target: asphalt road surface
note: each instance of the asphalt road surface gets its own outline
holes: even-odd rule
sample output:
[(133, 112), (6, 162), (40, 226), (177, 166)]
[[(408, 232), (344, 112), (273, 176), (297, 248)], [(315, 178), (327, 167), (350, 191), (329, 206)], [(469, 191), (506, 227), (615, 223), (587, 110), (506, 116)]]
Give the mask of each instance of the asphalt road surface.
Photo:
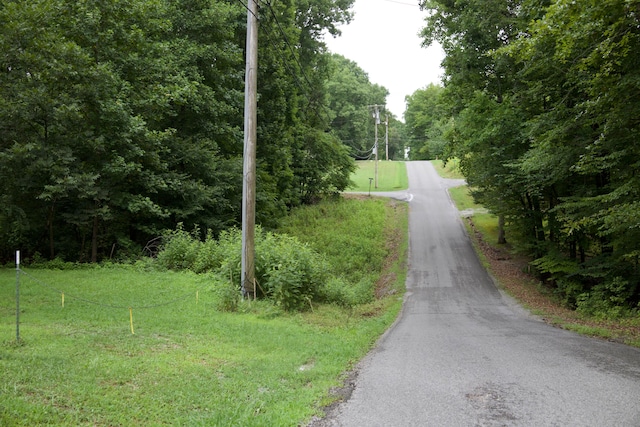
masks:
[(452, 183), (439, 177), (429, 162), (409, 162), (407, 166), (411, 190), (395, 196), (410, 202), (410, 261), (404, 309), (398, 321), (381, 339), (376, 348), (360, 363), (354, 389), (349, 399), (330, 412), (326, 418), (313, 425), (332, 426), (596, 426), (640, 426), (640, 349), (589, 338), (550, 326), (528, 314), (500, 292), (476, 257), (459, 215), (449, 198), (446, 189)]

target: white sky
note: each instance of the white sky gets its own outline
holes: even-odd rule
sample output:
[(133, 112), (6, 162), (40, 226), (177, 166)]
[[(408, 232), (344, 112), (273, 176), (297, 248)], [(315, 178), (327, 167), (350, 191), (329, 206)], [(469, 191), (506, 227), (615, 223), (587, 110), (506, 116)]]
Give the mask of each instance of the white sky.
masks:
[(439, 45), (422, 49), (419, 33), (424, 24), (425, 13), (419, 9), (417, 0), (356, 0), (353, 7), (354, 17), (350, 25), (340, 27), (342, 35), (336, 39), (328, 35), (325, 40), (330, 51), (342, 55), (358, 64), (369, 76), (371, 82), (383, 86), (389, 90), (390, 94), (387, 99), (387, 108), (401, 121), (405, 110), (405, 97), (418, 89), (426, 87), (430, 83), (437, 83), (441, 81), (442, 70), (439, 65), (445, 55)]

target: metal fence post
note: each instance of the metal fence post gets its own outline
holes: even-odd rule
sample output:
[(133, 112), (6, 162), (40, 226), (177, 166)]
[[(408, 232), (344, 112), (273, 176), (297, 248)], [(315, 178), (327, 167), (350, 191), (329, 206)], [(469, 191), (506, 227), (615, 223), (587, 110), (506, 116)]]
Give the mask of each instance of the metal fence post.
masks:
[(16, 343), (19, 343), (20, 339), (20, 332), (19, 328), (20, 322), (19, 315), (20, 317), (20, 304), (19, 300), (20, 294), (20, 253), (19, 249), (16, 253)]

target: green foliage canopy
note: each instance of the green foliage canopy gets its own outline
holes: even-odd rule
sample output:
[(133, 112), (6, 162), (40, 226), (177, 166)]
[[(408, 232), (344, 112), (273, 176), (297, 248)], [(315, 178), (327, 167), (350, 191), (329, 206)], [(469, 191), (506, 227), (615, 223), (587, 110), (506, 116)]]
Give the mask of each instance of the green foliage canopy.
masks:
[(413, 160), (427, 160), (441, 158), (445, 151), (446, 140), (445, 136), (451, 126), (451, 117), (443, 98), (444, 87), (432, 84), (423, 89), (420, 89), (406, 97), (406, 110), (404, 115), (410, 153), (409, 157)]
[[(372, 153), (372, 148), (375, 144), (374, 135), (374, 120), (372, 116), (372, 105), (384, 105), (389, 92), (384, 87), (370, 82), (367, 73), (354, 62), (340, 55), (334, 54), (330, 57), (329, 68), (331, 73), (326, 84), (327, 89), (328, 107), (332, 120), (332, 128), (336, 136), (347, 146), (351, 148), (352, 155), (356, 158), (368, 158)], [(384, 112), (380, 120), (384, 121)]]
[(447, 136), (450, 152), (461, 158), (461, 166), (479, 201), (508, 220), (512, 231), (537, 259), (534, 264), (569, 304), (584, 311), (614, 314), (637, 308), (640, 301), (639, 239), (640, 217), (637, 210), (640, 185), (637, 174), (640, 157), (638, 138), (640, 31), (638, 25), (638, 2), (617, 0), (575, 2), (571, 1), (503, 0), (454, 2), (435, 0), (421, 2), (430, 12), (424, 34), (425, 44), (437, 39), (445, 48), (445, 97), (453, 114), (454, 126)]
[[(155, 0), (115, 1), (9, 0), (0, 5), (0, 258), (8, 259), (17, 247), (27, 255), (41, 252), (50, 257), (95, 261), (103, 257), (136, 252), (149, 239), (181, 222), (190, 227), (197, 224), (216, 233), (239, 223), (242, 179), (242, 121), (245, 25), (247, 12), (241, 3), (218, 0)], [(349, 21), (351, 0), (295, 1), (263, 4), (260, 13), (260, 31), (258, 187), (258, 222), (273, 224), (290, 207), (345, 188), (353, 164), (337, 140), (327, 134), (329, 119), (323, 116), (326, 53), (320, 37), (324, 31), (337, 34), (336, 24)]]

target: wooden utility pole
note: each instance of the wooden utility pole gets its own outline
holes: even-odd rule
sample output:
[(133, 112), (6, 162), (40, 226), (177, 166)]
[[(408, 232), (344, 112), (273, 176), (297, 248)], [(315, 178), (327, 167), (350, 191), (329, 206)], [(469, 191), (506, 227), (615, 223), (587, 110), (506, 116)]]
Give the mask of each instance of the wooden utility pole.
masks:
[(385, 124), (386, 128), (385, 135), (386, 155), (386, 159), (388, 162), (389, 158), (389, 117), (387, 113), (386, 115), (386, 119)]
[(374, 173), (375, 181), (375, 186), (374, 188), (378, 189), (378, 132), (379, 116), (379, 112), (376, 104), (375, 109), (375, 114), (374, 112), (375, 121), (375, 140), (374, 144), (375, 148), (375, 175)]
[(378, 129), (377, 127), (380, 122), (380, 113), (379, 108), (383, 106), (375, 104), (377, 105), (370, 105), (369, 107), (374, 109), (372, 113), (375, 123), (375, 137), (374, 148), (375, 156), (374, 177), (374, 188), (378, 189)]
[(246, 67), (245, 78), (244, 132), (242, 216), (242, 236), (241, 285), (243, 295), (249, 298), (255, 298), (255, 216), (256, 182), (257, 108), (257, 83), (258, 61), (258, 23), (257, 19), (258, 9), (257, 0), (248, 0), (247, 5)]

